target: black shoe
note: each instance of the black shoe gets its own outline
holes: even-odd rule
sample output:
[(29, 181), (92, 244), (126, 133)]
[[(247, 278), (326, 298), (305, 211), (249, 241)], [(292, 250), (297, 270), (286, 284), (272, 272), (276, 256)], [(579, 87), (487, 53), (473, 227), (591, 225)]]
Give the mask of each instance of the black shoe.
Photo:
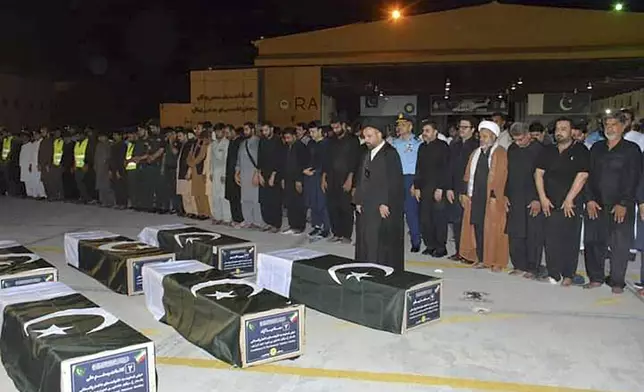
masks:
[(322, 231), (321, 228), (317, 227), (313, 228), (308, 234), (308, 236), (315, 237), (313, 236), (318, 236), (321, 232)]
[(431, 254), (432, 257), (437, 258), (442, 258), (448, 255), (447, 250), (443, 248), (444, 249), (435, 249)]
[(422, 253), (424, 255), (432, 255), (435, 250), (435, 249), (426, 248)]
[(420, 246), (412, 246), (411, 251), (411, 253), (419, 253), (420, 251)]

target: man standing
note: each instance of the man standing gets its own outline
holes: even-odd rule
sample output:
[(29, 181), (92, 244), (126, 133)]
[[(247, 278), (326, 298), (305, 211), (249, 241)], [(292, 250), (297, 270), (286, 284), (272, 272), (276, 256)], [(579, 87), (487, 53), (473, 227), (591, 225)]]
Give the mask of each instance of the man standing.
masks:
[(285, 128), (283, 134), (286, 145), (286, 155), (280, 177), (282, 178), (282, 188), (284, 191), (284, 199), (288, 214), (289, 229), (283, 232), (286, 234), (301, 235), (304, 231), (306, 226), (306, 210), (304, 196), (304, 187), (303, 183), (304, 177), (304, 170), (307, 168), (306, 163), (306, 147), (303, 143), (296, 139), (296, 131), (292, 128)]
[(76, 184), (75, 177), (75, 136), (72, 132), (72, 128), (68, 126), (63, 135), (64, 144), (63, 149), (62, 162), (61, 160), (62, 171), (63, 191), (65, 200), (70, 201), (78, 201), (79, 197), (79, 191)]
[(98, 141), (96, 146), (94, 159), (95, 185), (98, 192), (100, 204), (104, 207), (112, 207), (115, 203), (114, 193), (112, 189), (109, 170), (111, 146), (106, 132), (98, 132)]
[(540, 142), (544, 146), (552, 145), (553, 143), (551, 136), (547, 132), (543, 124), (537, 121), (530, 123), (529, 132), (533, 140)]
[(87, 178), (90, 175), (88, 157), (90, 146), (90, 141), (86, 132), (78, 132), (74, 148), (74, 170), (76, 185), (80, 195), (80, 202), (85, 204), (91, 202), (91, 194), (93, 194), (93, 189), (88, 189), (88, 185), (91, 181)]
[(148, 122), (148, 128), (150, 132), (149, 143), (150, 146), (148, 158), (146, 164), (146, 174), (144, 179), (146, 187), (149, 187), (148, 197), (150, 197), (149, 201), (146, 206), (149, 211), (154, 212), (161, 213), (165, 207), (161, 205), (161, 199), (163, 198), (164, 186), (162, 170), (163, 170), (163, 155), (165, 151), (165, 141), (163, 137), (158, 123), (155, 120)]
[(267, 225), (266, 230), (275, 233), (279, 232), (282, 225), (282, 206), (280, 180), (278, 176), (278, 170), (284, 158), (284, 148), (279, 137), (275, 136), (274, 131), (274, 126), (270, 123), (264, 123), (261, 127), (262, 138), (259, 143), (257, 164), (259, 171), (259, 199), (261, 207), (262, 216)]
[(195, 203), (197, 211), (197, 219), (202, 220), (207, 220), (211, 215), (209, 201), (206, 192), (207, 173), (210, 169), (206, 164), (209, 152), (210, 138), (210, 132), (205, 130), (212, 127), (208, 121), (207, 123), (198, 125), (195, 129), (195, 133), (196, 139), (195, 143), (191, 146), (187, 161), (189, 168), (190, 166), (189, 178), (191, 193)]
[(590, 281), (584, 288), (596, 288), (602, 286), (605, 280), (605, 262), (608, 246), (611, 250), (610, 271), (609, 283), (614, 294), (621, 294), (625, 285), (625, 277), (630, 251), (634, 238), (635, 208), (636, 193), (641, 169), (641, 153), (637, 144), (623, 139), (628, 119), (624, 112), (607, 115), (605, 122), (605, 141), (596, 142), (591, 150), (588, 182), (585, 189), (587, 216), (585, 223), (585, 254), (586, 268)]
[(510, 135), (508, 130), (506, 128), (507, 123), (506, 121), (506, 117), (503, 113), (497, 112), (492, 114), (492, 121), (497, 124), (500, 130), (500, 134), (496, 143), (507, 150), (513, 141)]
[(259, 142), (259, 138), (256, 134), (255, 125), (246, 123), (244, 126), (244, 139), (240, 145), (235, 175), (235, 181), (240, 188), (241, 204), (244, 220), (239, 226), (243, 228), (263, 228), (265, 225), (262, 219), (261, 208), (259, 202), (259, 196), (260, 176), (257, 161)]
[(192, 218), (196, 217), (197, 211), (194, 199), (192, 196), (191, 187), (189, 176), (190, 168), (188, 164), (188, 157), (194, 141), (193, 136), (195, 135), (188, 131), (180, 129), (177, 132), (177, 140), (180, 144), (179, 148), (177, 177), (177, 194), (181, 196), (182, 200), (182, 205), (183, 215)]
[(505, 232), (506, 221), (505, 200), (505, 190), (507, 178), (507, 154), (504, 148), (497, 144), (497, 138), (500, 133), (499, 125), (490, 121), (482, 121), (478, 127), (480, 138), (480, 147), (472, 153), (466, 169), (464, 177), (466, 192), (459, 197), (464, 209), (460, 253), (466, 260), (475, 260), (474, 268), (489, 268), (494, 272), (501, 272), (507, 264), (509, 251), (508, 238)]
[(52, 196), (51, 177), (51, 166), (53, 162), (53, 138), (52, 138), (48, 128), (43, 126), (40, 129), (41, 142), (38, 151), (38, 167), (43, 185), (49, 201), (53, 200)]
[(588, 177), (589, 169), (589, 150), (581, 144), (574, 143), (572, 139), (572, 121), (567, 118), (561, 118), (556, 121), (555, 135), (556, 145), (545, 146), (537, 161), (537, 169), (535, 173), (535, 181), (540, 200), (541, 207), (545, 217), (545, 240), (546, 264), (549, 276), (542, 280), (554, 284), (560, 283), (566, 287), (572, 285), (572, 279), (577, 269), (580, 239), (582, 208), (579, 196)]
[(404, 180), (400, 158), (395, 148), (385, 142), (382, 131), (372, 126), (366, 126), (364, 130), (365, 142), (369, 151), (361, 157), (361, 163), (357, 172), (355, 200), (357, 215), (355, 259), (359, 262), (369, 262), (387, 265), (398, 271), (404, 271), (404, 219), (403, 214), (405, 193)]
[(404, 179), (405, 198), (404, 211), (411, 238), (411, 253), (417, 253), (420, 251), (421, 238), (419, 216), (419, 203), (418, 199), (414, 197), (415, 193), (414, 181), (416, 172), (418, 152), (421, 142), (413, 133), (413, 125), (411, 116), (402, 113), (398, 116), (397, 125), (396, 123), (398, 137), (392, 140), (391, 144), (396, 150), (400, 156)]
[(31, 187), (31, 196), (37, 199), (45, 199), (46, 195), (43, 182), (42, 181), (42, 174), (39, 157), (40, 146), (42, 142), (42, 135), (40, 131), (34, 131), (31, 145), (29, 163), (30, 161), (30, 174), (28, 183), (26, 185)]
[(447, 253), (446, 247), (447, 237), (447, 216), (445, 194), (450, 182), (449, 169), (449, 147), (446, 142), (438, 139), (438, 132), (437, 124), (428, 120), (424, 120), (422, 130), (422, 136), (423, 142), (418, 149), (418, 156), (415, 169), (415, 177), (413, 185), (414, 196), (415, 200), (420, 202), (420, 222), (423, 240), (426, 247), (422, 254), (438, 258), (446, 257)]
[(56, 201), (63, 200), (64, 196), (63, 187), (63, 180), (62, 159), (64, 151), (64, 146), (65, 142), (62, 136), (60, 128), (55, 128), (51, 142), (52, 144), (52, 155), (47, 168), (47, 175), (46, 173), (47, 180), (45, 184), (45, 190), (49, 200)]
[(334, 242), (341, 242), (345, 244), (351, 244), (354, 221), (351, 192), (353, 188), (354, 176), (360, 161), (360, 145), (358, 139), (346, 130), (346, 123), (336, 118), (331, 125), (334, 137), (328, 143), (328, 164), (322, 175), (321, 186), (327, 197), (328, 208), (334, 237), (330, 240)]
[(164, 141), (164, 151), (161, 164), (161, 178), (162, 186), (156, 200), (158, 212), (163, 214), (168, 213), (175, 213), (181, 210), (181, 200), (176, 193), (177, 167), (179, 148), (176, 138), (175, 130), (171, 128), (166, 128), (163, 133)]
[(126, 156), (128, 148), (128, 144), (122, 140), (122, 134), (118, 131), (114, 131), (112, 135), (113, 141), (110, 152), (109, 175), (111, 183), (111, 188), (113, 192), (115, 200), (115, 207), (118, 209), (123, 209), (127, 208), (128, 201), (127, 190), (127, 183), (125, 166), (126, 162)]
[[(230, 206), (230, 213), (233, 225), (242, 223), (244, 221), (244, 217), (242, 213), (241, 200), (241, 189), (235, 180), (235, 174), (240, 147), (240, 145), (243, 139), (241, 134), (244, 132), (244, 128), (236, 129), (229, 125), (229, 132), (226, 137), (229, 139), (227, 155), (226, 156), (226, 172), (225, 193), (225, 197)], [(243, 127), (254, 127), (253, 123), (246, 123)]]
[(448, 207), (455, 243), (455, 253), (448, 258), (454, 261), (465, 261), (460, 254), (460, 245), (463, 217), (463, 208), (458, 199), (458, 195), (466, 193), (466, 190), (463, 179), (465, 174), (467, 164), (473, 151), (479, 147), (479, 141), (474, 137), (475, 127), (475, 120), (472, 118), (464, 118), (459, 121), (458, 126), (459, 138), (450, 144), (450, 187), (446, 193), (446, 197), (449, 204)]
[(524, 123), (514, 123), (509, 132), (515, 142), (508, 148), (508, 176), (505, 193), (507, 198), (506, 203), (506, 209), (508, 213), (506, 229), (509, 239), (509, 247), (510, 257), (514, 268), (510, 275), (522, 275), (530, 280), (536, 277), (541, 263), (544, 243), (543, 234), (543, 217), (534, 178), (537, 160), (543, 148), (541, 144), (533, 139), (529, 132), (529, 126)]
[(227, 225), (231, 223), (230, 206), (225, 197), (226, 173), (227, 156), (229, 145), (229, 141), (225, 136), (226, 126), (222, 123), (214, 125), (214, 131), (210, 151), (211, 157), (210, 161), (211, 167), (211, 205), (213, 220), (213, 224), (222, 224)]
[(308, 161), (306, 169), (303, 172), (305, 176), (304, 185), (305, 191), (308, 195), (311, 212), (311, 224), (313, 229), (309, 234), (310, 240), (318, 240), (326, 238), (330, 235), (331, 226), (327, 208), (326, 196), (322, 190), (321, 185), (322, 172), (327, 164), (325, 160), (327, 156), (327, 141), (324, 137), (322, 128), (319, 122), (311, 122), (308, 126), (309, 132), (311, 139), (307, 145)]

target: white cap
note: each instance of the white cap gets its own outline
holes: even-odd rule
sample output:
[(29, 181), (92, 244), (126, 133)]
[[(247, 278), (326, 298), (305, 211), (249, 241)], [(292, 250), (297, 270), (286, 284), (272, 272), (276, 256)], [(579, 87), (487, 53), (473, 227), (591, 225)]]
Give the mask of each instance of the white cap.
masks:
[(486, 129), (490, 131), (495, 134), (496, 137), (499, 137), (500, 133), (500, 129), (498, 125), (494, 122), (486, 120), (479, 123), (478, 130), (481, 131), (482, 129)]

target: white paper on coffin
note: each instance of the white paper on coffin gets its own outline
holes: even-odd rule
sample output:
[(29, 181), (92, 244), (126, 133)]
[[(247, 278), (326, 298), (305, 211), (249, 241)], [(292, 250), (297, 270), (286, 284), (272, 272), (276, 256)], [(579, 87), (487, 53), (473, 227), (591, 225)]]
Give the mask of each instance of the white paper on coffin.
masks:
[(159, 231), (166, 230), (175, 230), (189, 228), (195, 226), (191, 226), (183, 224), (169, 224), (165, 225), (145, 227), (137, 236), (138, 240), (148, 245), (159, 247), (158, 236)]
[(46, 300), (76, 294), (77, 292), (64, 284), (59, 282), (48, 282), (30, 285), (8, 288), (0, 291), (0, 334), (2, 330), (4, 311), (7, 306), (14, 304), (25, 303)]
[(147, 308), (156, 320), (160, 320), (165, 314), (163, 303), (163, 297), (164, 293), (163, 284), (163, 278), (167, 275), (177, 273), (189, 273), (203, 271), (213, 269), (213, 267), (200, 262), (196, 260), (181, 260), (170, 263), (150, 263), (143, 266), (142, 274), (143, 280), (143, 289)]
[(320, 257), (326, 255), (325, 253), (303, 248), (293, 248), (284, 250), (265, 253), (259, 253), (258, 257), (257, 274), (257, 284), (261, 287), (269, 290), (290, 299), (290, 291), (292, 267), (293, 261)]
[(120, 235), (105, 231), (91, 231), (93, 232), (66, 233), (64, 237), (64, 241), (65, 255), (67, 263), (79, 269), (79, 252), (78, 254), (79, 242), (82, 240), (94, 240), (98, 239), (118, 237)]
[(0, 241), (0, 249), (4, 249), (20, 246), (22, 245), (17, 242), (12, 240), (2, 240), (4, 241)]

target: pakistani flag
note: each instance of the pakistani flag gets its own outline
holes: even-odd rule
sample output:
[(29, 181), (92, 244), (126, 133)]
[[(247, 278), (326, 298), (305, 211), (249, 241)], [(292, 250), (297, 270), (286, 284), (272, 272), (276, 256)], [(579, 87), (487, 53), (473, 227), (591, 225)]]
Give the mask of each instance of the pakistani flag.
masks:
[(304, 329), (304, 306), (292, 304), (288, 299), (259, 287), (250, 280), (232, 277), (195, 260), (183, 260), (172, 263), (148, 265), (144, 267), (146, 304), (155, 317), (175, 328), (186, 339), (224, 362), (241, 367), (256, 365), (299, 356), (302, 352)]
[(0, 292), (0, 356), (7, 373), (20, 392), (74, 392), (100, 390), (144, 392), (156, 391), (154, 347), (152, 342), (108, 312), (62, 283), (54, 282), (6, 289)]
[(142, 293), (142, 268), (144, 264), (152, 262), (163, 262), (175, 260), (174, 254), (129, 238), (106, 232), (91, 232), (87, 233), (69, 233), (65, 235), (65, 248), (67, 263), (97, 280), (117, 293), (132, 295)]
[(442, 281), (438, 278), (405, 271), (397, 271), (390, 267), (373, 263), (359, 263), (347, 258), (325, 254), (305, 249), (288, 249), (288, 250), (259, 254), (258, 284), (262, 287), (289, 297), (293, 300), (329, 315), (365, 326), (394, 333), (402, 334), (409, 330), (440, 318), (441, 306)]
[(187, 260), (198, 260), (205, 264), (211, 265), (220, 270), (236, 276), (248, 276), (256, 274), (256, 245), (246, 240), (210, 231), (194, 226), (179, 224), (146, 227), (138, 235), (139, 240), (149, 245), (156, 246), (168, 251), (176, 253), (178, 259)]
[(27, 248), (14, 241), (0, 241), (0, 289), (4, 289), (38, 283), (57, 281), (58, 273), (55, 267)]

